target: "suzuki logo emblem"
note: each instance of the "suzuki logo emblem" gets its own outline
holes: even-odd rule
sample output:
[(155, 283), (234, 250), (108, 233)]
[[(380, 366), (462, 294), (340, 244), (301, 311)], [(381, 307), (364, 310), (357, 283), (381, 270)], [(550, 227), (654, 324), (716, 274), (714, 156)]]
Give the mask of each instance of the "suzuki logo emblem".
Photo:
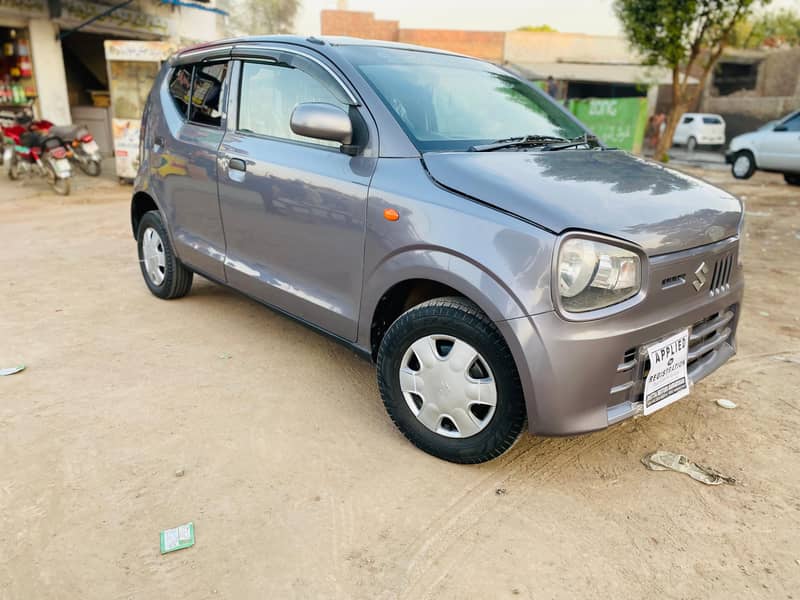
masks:
[(699, 292), (705, 284), (707, 279), (706, 276), (708, 272), (708, 267), (705, 262), (702, 262), (695, 271), (694, 273), (696, 277), (692, 284), (695, 289)]

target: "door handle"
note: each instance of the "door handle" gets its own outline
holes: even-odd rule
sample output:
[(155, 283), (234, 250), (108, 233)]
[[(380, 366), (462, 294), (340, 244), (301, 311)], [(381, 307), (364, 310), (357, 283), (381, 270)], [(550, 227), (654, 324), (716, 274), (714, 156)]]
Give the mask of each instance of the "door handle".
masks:
[(228, 163), (228, 169), (237, 171), (244, 172), (246, 171), (246, 164), (244, 160), (237, 158), (231, 158)]

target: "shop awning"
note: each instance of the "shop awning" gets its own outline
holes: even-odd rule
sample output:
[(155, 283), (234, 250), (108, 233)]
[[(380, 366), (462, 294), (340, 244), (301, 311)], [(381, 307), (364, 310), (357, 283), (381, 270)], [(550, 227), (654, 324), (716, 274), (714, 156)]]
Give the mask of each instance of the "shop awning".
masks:
[[(528, 79), (535, 80), (543, 80), (550, 76), (557, 80), (584, 82), (615, 83), (621, 84), (668, 85), (672, 83), (671, 73), (668, 69), (634, 64), (585, 63), (571, 62), (540, 63), (532, 62), (518, 63), (508, 63), (507, 65)], [(689, 83), (698, 83), (698, 79), (689, 77)]]
[(161, 3), (170, 5), (196, 9), (215, 13), (223, 16), (227, 16), (228, 12), (218, 8), (210, 6), (206, 6), (198, 2), (191, 2), (183, 0), (161, 0)]

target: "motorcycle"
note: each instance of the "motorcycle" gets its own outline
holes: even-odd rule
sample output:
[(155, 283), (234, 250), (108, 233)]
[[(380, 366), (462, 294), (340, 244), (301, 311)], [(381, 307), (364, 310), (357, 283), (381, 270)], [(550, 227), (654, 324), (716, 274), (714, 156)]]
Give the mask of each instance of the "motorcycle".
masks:
[(71, 146), (72, 151), (70, 157), (86, 175), (95, 177), (101, 175), (101, 156), (99, 146), (89, 131), (85, 126), (79, 125), (56, 126), (51, 122), (44, 120), (40, 120), (31, 123), (31, 130), (61, 138)]
[(55, 192), (61, 195), (66, 195), (70, 194), (72, 170), (69, 160), (69, 152), (60, 138), (47, 134), (28, 130), (24, 125), (19, 125), (3, 128), (3, 138), (11, 143), (3, 145), (4, 163), (8, 165), (8, 175), (11, 180), (17, 180), (24, 176), (31, 177), (37, 176), (46, 178)]

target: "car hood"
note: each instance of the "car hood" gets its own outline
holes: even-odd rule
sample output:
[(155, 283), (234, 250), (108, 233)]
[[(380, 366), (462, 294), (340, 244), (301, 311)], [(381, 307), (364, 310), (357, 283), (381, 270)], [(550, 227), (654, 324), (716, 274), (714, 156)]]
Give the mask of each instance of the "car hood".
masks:
[(555, 233), (573, 229), (585, 230), (621, 238), (638, 244), (649, 256), (665, 254), (711, 243), (737, 234), (742, 212), (741, 201), (724, 191), (697, 179), (617, 150), (561, 150), (563, 151), (426, 153), (422, 159), (432, 178), (442, 186), (534, 223)]

